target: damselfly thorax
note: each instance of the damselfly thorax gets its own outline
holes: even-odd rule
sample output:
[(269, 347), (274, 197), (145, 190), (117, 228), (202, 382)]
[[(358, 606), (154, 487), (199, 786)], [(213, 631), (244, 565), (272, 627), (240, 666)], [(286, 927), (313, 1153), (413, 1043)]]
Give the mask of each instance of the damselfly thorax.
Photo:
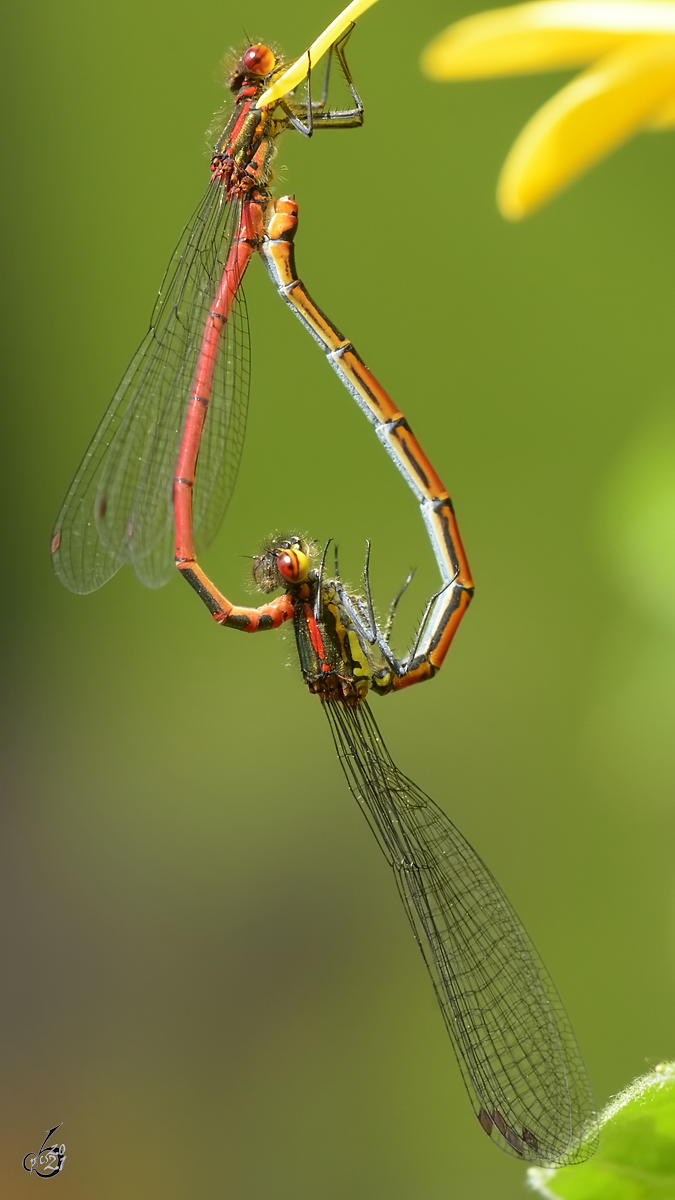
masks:
[(274, 152), (274, 140), (289, 123), (289, 118), (274, 116), (274, 110), (257, 108), (257, 102), (267, 87), (286, 68), (272, 50), (263, 45), (253, 45), (246, 51), (228, 81), (229, 88), (236, 93), (233, 111), (226, 127), (217, 142), (211, 162), (211, 171), (215, 182), (223, 184), (227, 199), (259, 189), (267, 199), (267, 188), (271, 178), (271, 162)]

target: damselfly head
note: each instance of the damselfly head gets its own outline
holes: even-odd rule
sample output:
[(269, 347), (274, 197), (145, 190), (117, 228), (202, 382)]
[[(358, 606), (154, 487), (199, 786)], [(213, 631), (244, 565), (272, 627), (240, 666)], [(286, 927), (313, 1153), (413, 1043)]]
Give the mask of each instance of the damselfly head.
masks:
[(251, 77), (263, 79), (273, 71), (277, 65), (277, 56), (273, 50), (263, 44), (253, 44), (247, 48), (231, 70), (228, 80), (228, 87), (233, 91), (237, 92), (246, 79)]
[(258, 589), (264, 593), (269, 593), (281, 587), (286, 588), (290, 585), (296, 586), (302, 583), (308, 578), (310, 567), (311, 546), (303, 537), (292, 535), (284, 538), (274, 537), (253, 561), (253, 578)]

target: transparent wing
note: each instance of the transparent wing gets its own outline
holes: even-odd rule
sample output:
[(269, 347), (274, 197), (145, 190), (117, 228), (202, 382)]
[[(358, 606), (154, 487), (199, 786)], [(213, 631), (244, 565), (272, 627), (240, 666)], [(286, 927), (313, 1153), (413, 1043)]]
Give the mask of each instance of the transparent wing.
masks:
[(399, 892), (428, 969), (464, 1080), (482, 1128), (506, 1151), (528, 1161), (550, 1166), (581, 1162), (595, 1150), (597, 1116), (592, 1091), (567, 1014), (547, 972), (524, 929), (489, 870), (442, 810), (395, 766), (383, 743), (375, 721), (366, 703), (352, 709), (333, 701), (324, 704), (345, 776), (394, 872)]
[[(190, 388), (209, 308), (219, 283), (241, 220), (241, 204), (225, 202), (221, 185), (213, 181), (186, 228), (165, 276), (149, 329), (126, 372), (76, 474), (57, 519), (52, 540), (52, 559), (58, 579), (73, 592), (90, 592), (103, 585), (127, 560), (146, 586), (162, 586), (173, 572), (172, 481)], [(234, 487), (244, 439), (250, 377), (247, 313), (242, 291), (238, 292), (222, 335), (195, 480), (194, 523), (202, 547), (215, 535)]]

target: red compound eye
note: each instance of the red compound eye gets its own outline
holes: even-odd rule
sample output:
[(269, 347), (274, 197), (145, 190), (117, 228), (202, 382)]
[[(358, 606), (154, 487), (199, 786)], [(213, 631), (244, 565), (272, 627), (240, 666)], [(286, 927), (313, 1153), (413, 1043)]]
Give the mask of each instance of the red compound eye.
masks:
[(309, 560), (302, 550), (286, 550), (277, 554), (277, 566), (280, 574), (287, 580), (292, 583), (296, 583), (303, 582), (307, 577), (309, 569)]
[(242, 64), (247, 72), (254, 75), (266, 75), (274, 68), (276, 60), (273, 52), (267, 47), (261, 44), (257, 44), (248, 48), (242, 57)]

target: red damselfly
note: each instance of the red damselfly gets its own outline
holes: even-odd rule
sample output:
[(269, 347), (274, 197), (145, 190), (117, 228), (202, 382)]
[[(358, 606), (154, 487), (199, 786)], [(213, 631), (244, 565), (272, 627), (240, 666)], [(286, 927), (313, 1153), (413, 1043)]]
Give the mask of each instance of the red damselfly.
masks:
[[(188, 528), (195, 530), (200, 548), (209, 544), (220, 524), (235, 483), (243, 446), (250, 379), (248, 323), (241, 282), (254, 251), (261, 250), (270, 200), (271, 164), (278, 136), (289, 127), (310, 137), (314, 131), (359, 126), (364, 112), (343, 53), (355, 18), (375, 0), (354, 0), (297, 62), (288, 67), (268, 46), (250, 45), (231, 71), (228, 82), (235, 96), (233, 110), (213, 151), (210, 183), (178, 244), (164, 278), (149, 329), (126, 372), (73, 480), (57, 519), (51, 541), (52, 562), (59, 580), (72, 591), (84, 593), (98, 589), (127, 561), (146, 586), (162, 586), (171, 575)], [(305, 105), (294, 99), (293, 91), (327, 50), (328, 56), (322, 98), (312, 102), (310, 84)], [(335, 59), (351, 95), (350, 107), (334, 110), (326, 108), (331, 59)], [(174, 510), (178, 547), (174, 548)]]

